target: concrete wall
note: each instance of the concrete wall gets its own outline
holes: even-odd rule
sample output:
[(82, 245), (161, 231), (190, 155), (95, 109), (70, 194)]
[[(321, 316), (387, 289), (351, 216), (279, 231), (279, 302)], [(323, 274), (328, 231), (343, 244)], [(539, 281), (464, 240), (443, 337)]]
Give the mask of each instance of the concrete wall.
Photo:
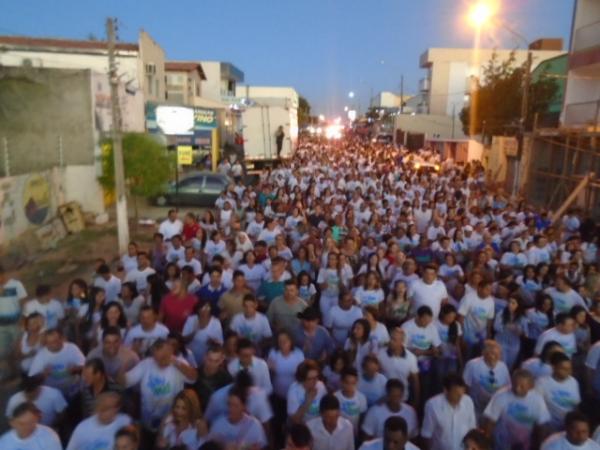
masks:
[(100, 213), (104, 212), (102, 190), (96, 180), (94, 165), (71, 166), (9, 177), (0, 178), (0, 245), (5, 245), (27, 231), (37, 229), (46, 224), (55, 217), (59, 206), (70, 201), (78, 201), (85, 211)]
[(460, 140), (468, 138), (462, 133), (462, 125), (457, 116), (453, 122), (452, 118), (445, 115), (403, 115), (395, 116), (394, 128), (407, 132), (414, 133), (424, 133), (426, 140), (431, 139), (454, 139)]
[(220, 62), (214, 61), (202, 61), (201, 64), (207, 80), (202, 80), (202, 93), (204, 98), (216, 101), (221, 101), (221, 75)]
[[(146, 101), (160, 102), (165, 100), (165, 52), (151, 37), (148, 33), (142, 30), (139, 36), (139, 41), (140, 57), (138, 61), (139, 82), (144, 94)], [(153, 64), (156, 69), (156, 73), (151, 76), (146, 74), (146, 65)]]

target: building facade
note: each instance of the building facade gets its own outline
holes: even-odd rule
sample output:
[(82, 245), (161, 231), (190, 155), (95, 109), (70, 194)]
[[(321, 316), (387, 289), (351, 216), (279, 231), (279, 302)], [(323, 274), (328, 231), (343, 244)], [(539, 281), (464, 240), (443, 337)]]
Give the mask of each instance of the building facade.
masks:
[(562, 125), (569, 128), (590, 128), (594, 129), (599, 125), (600, 97), (600, 3), (596, 0), (577, 0), (575, 6), (571, 36), (569, 60), (569, 66), (563, 111), (561, 118)]
[(202, 95), (202, 81), (206, 80), (201, 64), (195, 62), (179, 61), (167, 61), (165, 65), (166, 77), (166, 94), (165, 99), (170, 103), (180, 104), (193, 106)]
[[(430, 48), (420, 56), (420, 67), (426, 70), (426, 76), (419, 81), (419, 90), (423, 97), (423, 101), (419, 107), (419, 113), (450, 116), (458, 114), (469, 101), (469, 96), (475, 79), (482, 79), (483, 69), (495, 54), (499, 61), (507, 60), (514, 51), (515, 65), (521, 65), (526, 62), (528, 50), (524, 49), (511, 50), (507, 49), (480, 49)], [(557, 44), (556, 40), (551, 40), (552, 44), (546, 46), (554, 49), (540, 50), (534, 49), (540, 46), (533, 42), (531, 49), (533, 56), (532, 71), (544, 60), (562, 55), (562, 43)]]

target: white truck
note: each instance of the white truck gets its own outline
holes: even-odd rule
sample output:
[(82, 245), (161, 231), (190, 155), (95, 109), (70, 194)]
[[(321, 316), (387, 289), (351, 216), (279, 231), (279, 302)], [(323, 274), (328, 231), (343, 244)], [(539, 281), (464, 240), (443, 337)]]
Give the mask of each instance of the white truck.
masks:
[(260, 169), (266, 166), (273, 165), (279, 160), (277, 152), (277, 135), (279, 127), (283, 128), (284, 137), (280, 157), (284, 159), (293, 156), (298, 141), (298, 95), (293, 88), (240, 86), (237, 90), (236, 97), (244, 99), (245, 106), (242, 111), (242, 134), (244, 142), (244, 157), (247, 169)]

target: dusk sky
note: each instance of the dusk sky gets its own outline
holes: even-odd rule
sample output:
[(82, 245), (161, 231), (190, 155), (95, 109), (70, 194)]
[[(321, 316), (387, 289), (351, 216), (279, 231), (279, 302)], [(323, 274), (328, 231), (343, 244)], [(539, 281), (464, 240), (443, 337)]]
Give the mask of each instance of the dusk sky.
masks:
[[(346, 94), (354, 91), (363, 111), (368, 104), (370, 94), (383, 90), (399, 91), (400, 75), (405, 74), (405, 93), (414, 93), (425, 72), (419, 68), (419, 55), (429, 47), (468, 47), (473, 45), (473, 32), (464, 19), (470, 0), (241, 0), (208, 1), (204, 0), (147, 1), (115, 0), (96, 1), (66, 0), (47, 1), (37, 0), (4, 1), (0, 18), (0, 34), (46, 37), (85, 38), (91, 34), (103, 39), (105, 18), (110, 15), (120, 20), (119, 39), (133, 43), (140, 28), (146, 29), (163, 48), (170, 59), (203, 59), (229, 61), (244, 71), (247, 83), (253, 85), (286, 85), (294, 87), (310, 101), (314, 113), (338, 114), (345, 105), (353, 106)], [(574, 0), (502, 0), (499, 16), (531, 41), (541, 37), (562, 37), (568, 45)], [(493, 30), (485, 35), (482, 46), (517, 48), (521, 44), (509, 34), (500, 30)]]

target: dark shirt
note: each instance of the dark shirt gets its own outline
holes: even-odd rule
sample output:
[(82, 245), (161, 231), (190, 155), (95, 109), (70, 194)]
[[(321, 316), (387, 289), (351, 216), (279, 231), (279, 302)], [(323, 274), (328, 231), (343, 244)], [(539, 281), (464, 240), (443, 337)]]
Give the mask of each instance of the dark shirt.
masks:
[(196, 293), (196, 296), (202, 301), (209, 301), (212, 307), (213, 313), (216, 317), (219, 317), (220, 311), (218, 304), (220, 298), (227, 290), (222, 284), (218, 289), (214, 289), (208, 284), (199, 289)]
[(302, 349), (306, 358), (316, 360), (318, 361), (323, 359), (324, 354), (326, 358), (330, 354), (334, 347), (333, 341), (328, 331), (323, 326), (319, 326), (313, 336), (308, 336), (305, 332), (303, 328), (299, 329), (295, 336), (295, 342), (298, 347)]
[(203, 411), (205, 410), (213, 393), (218, 390), (231, 383), (234, 380), (227, 370), (223, 368), (211, 376), (207, 376), (204, 372), (203, 368), (198, 368), (198, 377), (194, 387), (199, 397)]

